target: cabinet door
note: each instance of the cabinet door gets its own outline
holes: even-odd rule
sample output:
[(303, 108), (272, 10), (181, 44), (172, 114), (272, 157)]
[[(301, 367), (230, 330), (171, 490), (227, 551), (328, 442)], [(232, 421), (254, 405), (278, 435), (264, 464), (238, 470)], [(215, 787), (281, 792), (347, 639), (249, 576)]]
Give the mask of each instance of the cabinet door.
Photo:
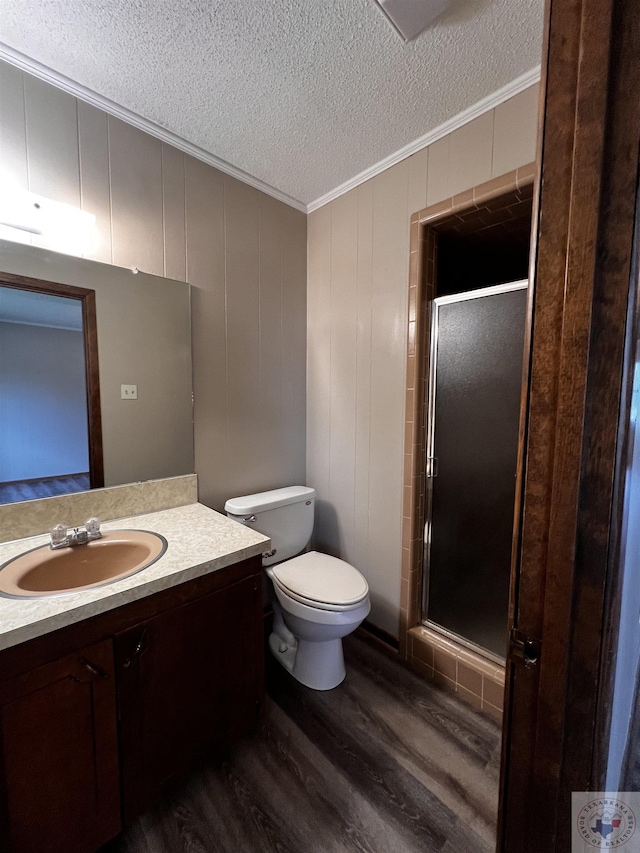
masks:
[(261, 585), (261, 576), (257, 575), (159, 615), (116, 636), (116, 648), (125, 823), (156, 801), (165, 784), (203, 756), (211, 747), (239, 734), (257, 720), (264, 687)]
[(87, 647), (81, 651), (0, 684), (0, 732), (2, 743), (6, 812), (4, 816), (6, 848), (0, 838), (0, 848), (15, 853), (91, 853), (121, 830), (113, 648), (110, 640)]

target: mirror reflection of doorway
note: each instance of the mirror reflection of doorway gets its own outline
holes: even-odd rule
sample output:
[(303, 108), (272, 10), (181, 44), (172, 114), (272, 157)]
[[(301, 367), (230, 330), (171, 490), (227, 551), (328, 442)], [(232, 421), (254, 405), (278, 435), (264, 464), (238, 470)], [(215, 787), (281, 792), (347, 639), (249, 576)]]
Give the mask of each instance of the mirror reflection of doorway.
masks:
[(94, 297), (93, 291), (1, 274), (0, 279), (0, 504), (83, 491), (103, 484)]

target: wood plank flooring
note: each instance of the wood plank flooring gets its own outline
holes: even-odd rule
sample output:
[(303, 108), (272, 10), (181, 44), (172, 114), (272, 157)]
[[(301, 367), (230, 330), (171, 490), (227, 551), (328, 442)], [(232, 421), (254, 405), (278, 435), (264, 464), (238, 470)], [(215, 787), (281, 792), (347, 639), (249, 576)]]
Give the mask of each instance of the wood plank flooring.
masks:
[(84, 491), (90, 489), (90, 481), (88, 472), (57, 477), (51, 477), (38, 480), (31, 480), (22, 482), (0, 483), (0, 504), (25, 501)]
[(346, 640), (347, 679), (333, 691), (315, 692), (301, 686), (273, 661), (268, 671), (269, 701), (265, 720), (256, 734), (236, 746), (228, 762), (200, 770), (167, 800), (103, 849), (102, 853), (360, 853), (488, 853), (494, 849), (499, 766), (500, 734), (497, 724), (452, 695), (420, 679), (389, 654), (355, 635)]

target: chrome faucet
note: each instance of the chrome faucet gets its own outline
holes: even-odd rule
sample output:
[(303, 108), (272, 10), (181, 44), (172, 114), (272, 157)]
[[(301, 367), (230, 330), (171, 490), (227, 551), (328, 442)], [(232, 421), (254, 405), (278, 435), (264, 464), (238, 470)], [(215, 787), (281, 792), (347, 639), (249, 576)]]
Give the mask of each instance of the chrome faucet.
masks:
[(92, 517), (86, 521), (84, 527), (68, 527), (63, 524), (59, 524), (50, 529), (50, 535), (51, 539), (49, 547), (53, 550), (79, 545), (86, 544), (90, 541), (101, 538), (100, 523), (99, 519)]

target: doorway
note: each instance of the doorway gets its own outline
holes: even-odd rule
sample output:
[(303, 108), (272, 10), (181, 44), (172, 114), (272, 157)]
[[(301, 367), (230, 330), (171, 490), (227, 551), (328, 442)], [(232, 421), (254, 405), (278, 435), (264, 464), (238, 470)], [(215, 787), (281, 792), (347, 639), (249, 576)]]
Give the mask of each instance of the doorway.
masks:
[(0, 504), (82, 491), (104, 485), (95, 312), (95, 294), (92, 290), (0, 273)]
[[(493, 636), (489, 640), (474, 628), (469, 638), (452, 616), (451, 588), (442, 580), (440, 602), (430, 614), (437, 590), (429, 590), (428, 562), (431, 545), (432, 500), (444, 478), (432, 477), (426, 459), (438, 454), (427, 450), (431, 420), (428, 395), (430, 374), (434, 369), (431, 335), (434, 314), (455, 313), (457, 307), (482, 304), (482, 299), (465, 299), (463, 295), (507, 284), (507, 291), (527, 279), (535, 164), (530, 164), (416, 214), (411, 219), (411, 252), (409, 300), (402, 571), (404, 600), (401, 615), (401, 653), (417, 669), (460, 695), (501, 722), (505, 679), (504, 657), (507, 620), (506, 583), (494, 597), (504, 618), (493, 618)], [(522, 313), (520, 337), (512, 346), (514, 354), (510, 384), (517, 425), (525, 321)], [(526, 288), (517, 286), (515, 300), (525, 301)], [(509, 488), (512, 508), (515, 466), (511, 470)], [(459, 485), (452, 491), (463, 495), (465, 487)], [(470, 589), (459, 598), (474, 599)], [(497, 574), (506, 574), (509, 568), (503, 567)], [(470, 612), (479, 611), (475, 601)]]

